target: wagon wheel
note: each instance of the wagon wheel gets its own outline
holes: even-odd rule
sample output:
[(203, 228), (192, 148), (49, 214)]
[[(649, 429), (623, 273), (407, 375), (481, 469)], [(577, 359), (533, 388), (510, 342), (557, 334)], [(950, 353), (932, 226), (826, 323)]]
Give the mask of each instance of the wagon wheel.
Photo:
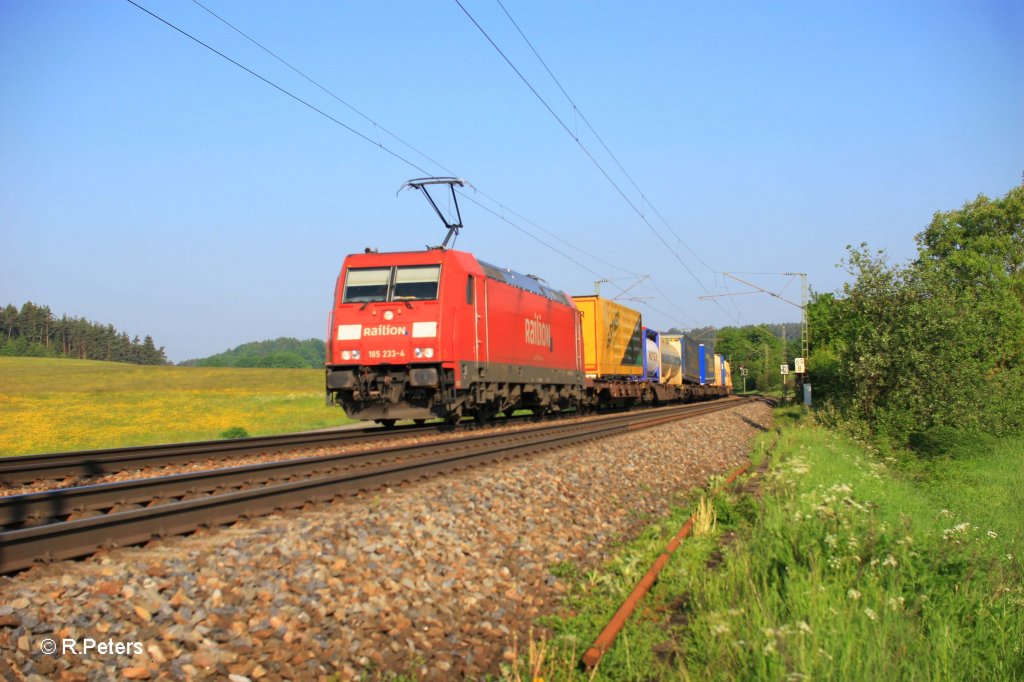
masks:
[(396, 419), (382, 419), (377, 420), (385, 429), (389, 429), (394, 428), (397, 421)]

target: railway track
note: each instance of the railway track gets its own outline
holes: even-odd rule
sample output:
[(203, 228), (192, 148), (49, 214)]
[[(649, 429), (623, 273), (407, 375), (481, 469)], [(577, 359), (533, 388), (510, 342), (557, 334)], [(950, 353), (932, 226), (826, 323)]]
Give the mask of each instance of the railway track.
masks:
[(380, 487), (397, 485), (435, 474), (445, 473), (502, 459), (563, 447), (733, 407), (741, 402), (736, 398), (710, 403), (612, 415), (599, 420), (541, 426), (518, 431), (479, 434), (453, 440), (344, 454), (324, 455), (130, 481), (67, 488), (0, 498), (0, 574), (26, 569), (36, 563), (85, 556), (103, 547), (129, 545), (323, 501)]
[(85, 478), (124, 471), (206, 460), (226, 459), (243, 455), (307, 448), (377, 442), (412, 436), (434, 434), (450, 428), (441, 423), (421, 426), (411, 425), (385, 429), (377, 427), (304, 433), (262, 437), (210, 441), (22, 456), (0, 459), (0, 484), (17, 484), (72, 477)]

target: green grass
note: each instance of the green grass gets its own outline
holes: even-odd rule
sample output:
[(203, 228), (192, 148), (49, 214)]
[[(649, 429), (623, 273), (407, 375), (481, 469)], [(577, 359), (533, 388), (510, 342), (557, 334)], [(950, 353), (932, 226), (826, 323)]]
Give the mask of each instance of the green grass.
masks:
[(217, 439), (225, 432), (263, 435), (332, 426), (349, 421), (341, 409), (324, 405), (324, 371), (309, 369), (257, 369), (150, 366), (64, 359), (0, 357), (0, 455), (9, 455)]
[[(753, 453), (770, 452), (773, 466), (760, 498), (722, 494), (713, 498), (719, 521), (714, 535), (685, 541), (598, 669), (596, 679), (844, 679), (1000, 680), (1024, 678), (1024, 578), (1020, 556), (1024, 535), (1024, 439), (1002, 440), (992, 447), (929, 461), (910, 476), (873, 450), (810, 423), (797, 407), (776, 410), (777, 431), (760, 436)], [(552, 630), (542, 676), (547, 680), (587, 678), (574, 665), (626, 594), (690, 512), (686, 506), (621, 549), (608, 565), (573, 582), (562, 614), (545, 622)], [(715, 538), (727, 530), (737, 538), (724, 546)]]

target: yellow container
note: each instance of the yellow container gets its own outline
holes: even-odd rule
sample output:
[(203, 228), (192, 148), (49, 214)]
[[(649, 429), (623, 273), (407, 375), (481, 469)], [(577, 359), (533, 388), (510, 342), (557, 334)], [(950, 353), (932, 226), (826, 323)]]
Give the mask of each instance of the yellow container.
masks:
[(641, 313), (610, 300), (591, 295), (572, 298), (582, 313), (582, 320), (584, 351), (584, 367), (586, 375), (593, 378), (643, 377), (643, 342)]
[(731, 374), (731, 363), (725, 360), (724, 364), (725, 372), (725, 384), (727, 388), (731, 391), (733, 384)]

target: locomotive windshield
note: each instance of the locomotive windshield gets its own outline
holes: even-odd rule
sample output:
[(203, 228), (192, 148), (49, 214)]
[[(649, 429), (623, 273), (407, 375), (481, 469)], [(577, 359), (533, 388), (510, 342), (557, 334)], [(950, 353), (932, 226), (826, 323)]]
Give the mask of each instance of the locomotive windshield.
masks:
[(347, 271), (342, 303), (357, 303), (420, 300), (437, 300), (440, 265), (426, 265), (424, 266), (403, 266), (379, 268), (351, 268)]
[(391, 268), (361, 268), (357, 269), (349, 269), (347, 273), (343, 297), (343, 303), (355, 303), (385, 301), (387, 297), (391, 275)]
[(437, 296), (440, 268), (438, 265), (398, 267), (396, 272), (391, 300), (435, 300)]

